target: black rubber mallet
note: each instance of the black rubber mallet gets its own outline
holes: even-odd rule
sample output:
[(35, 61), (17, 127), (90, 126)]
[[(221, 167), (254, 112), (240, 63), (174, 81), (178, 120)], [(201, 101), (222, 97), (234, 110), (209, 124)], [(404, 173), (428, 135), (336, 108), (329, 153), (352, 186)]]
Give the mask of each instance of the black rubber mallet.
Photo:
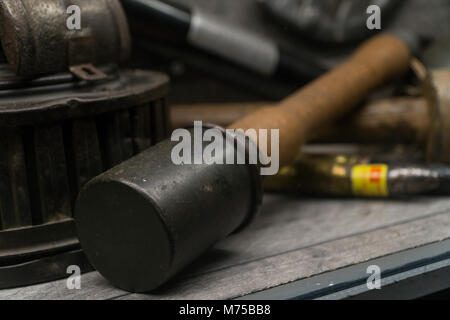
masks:
[[(221, 239), (245, 227), (257, 213), (262, 196), (259, 168), (255, 165), (175, 165), (171, 159), (172, 150), (177, 143), (167, 140), (153, 147), (96, 178), (85, 186), (77, 200), (75, 217), (82, 247), (93, 266), (114, 285), (125, 290), (135, 292), (149, 292), (161, 286)], [(411, 55), (407, 44), (395, 36), (382, 34), (364, 43), (349, 60), (336, 69), (318, 79), (283, 101), (275, 108), (263, 109), (233, 124), (229, 128), (254, 129), (280, 129), (280, 165), (289, 164), (297, 154), (299, 147), (312, 136), (318, 127), (326, 125), (350, 111), (376, 88), (408, 70)], [(243, 150), (231, 142), (232, 147), (224, 150)], [(270, 154), (270, 143), (267, 150), (259, 150), (266, 154)]]

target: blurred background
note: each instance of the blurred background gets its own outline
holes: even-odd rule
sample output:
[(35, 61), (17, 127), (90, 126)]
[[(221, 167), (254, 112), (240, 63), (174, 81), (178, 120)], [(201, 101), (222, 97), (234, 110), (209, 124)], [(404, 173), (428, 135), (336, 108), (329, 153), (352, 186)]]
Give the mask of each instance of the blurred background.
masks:
[[(189, 7), (192, 10), (211, 14), (219, 20), (270, 39), (299, 60), (318, 65), (326, 69), (331, 68), (344, 59), (358, 43), (374, 34), (377, 30), (368, 30), (366, 26), (367, 14), (367, 7), (372, 4), (376, 4), (382, 9), (382, 31), (392, 31), (413, 34), (418, 56), (422, 55), (425, 49), (436, 40), (446, 38), (450, 32), (450, 2), (445, 0), (433, 0), (429, 1), (415, 0), (404, 1), (394, 0), (326, 0), (322, 1), (300, 0), (172, 0), (168, 3)], [(169, 101), (172, 105), (189, 103), (276, 100), (281, 99), (311, 79), (307, 76), (301, 79), (286, 76), (275, 79), (263, 77), (209, 53), (191, 47), (168, 26), (157, 22), (153, 24), (151, 19), (130, 19), (134, 33), (142, 35), (142, 39), (134, 40), (141, 58), (134, 60), (136, 64), (146, 63), (150, 67), (165, 71), (171, 75), (172, 84)]]

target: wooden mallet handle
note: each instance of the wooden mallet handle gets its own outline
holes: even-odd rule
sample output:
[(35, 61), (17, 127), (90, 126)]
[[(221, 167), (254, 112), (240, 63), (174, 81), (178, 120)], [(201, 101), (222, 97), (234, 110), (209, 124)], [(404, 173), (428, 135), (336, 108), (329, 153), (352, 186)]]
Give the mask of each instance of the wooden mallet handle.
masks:
[[(405, 42), (393, 35), (381, 34), (369, 40), (362, 45), (347, 62), (309, 84), (278, 104), (276, 108), (271, 107), (263, 109), (240, 120), (228, 127), (235, 129), (280, 129), (280, 165), (290, 164), (297, 154), (299, 149), (321, 126), (329, 124), (354, 108), (370, 93), (375, 89), (407, 71), (409, 67), (411, 55), (410, 50)], [(267, 150), (260, 150), (270, 154), (270, 142)]]

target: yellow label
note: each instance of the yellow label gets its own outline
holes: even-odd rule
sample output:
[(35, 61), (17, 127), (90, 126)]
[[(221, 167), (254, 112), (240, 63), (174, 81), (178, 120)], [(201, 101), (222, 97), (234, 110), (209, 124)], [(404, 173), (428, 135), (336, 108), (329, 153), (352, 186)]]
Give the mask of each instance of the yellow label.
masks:
[(355, 196), (374, 197), (384, 197), (388, 196), (387, 178), (388, 170), (388, 165), (377, 165), (356, 165), (352, 170), (352, 183), (353, 193)]

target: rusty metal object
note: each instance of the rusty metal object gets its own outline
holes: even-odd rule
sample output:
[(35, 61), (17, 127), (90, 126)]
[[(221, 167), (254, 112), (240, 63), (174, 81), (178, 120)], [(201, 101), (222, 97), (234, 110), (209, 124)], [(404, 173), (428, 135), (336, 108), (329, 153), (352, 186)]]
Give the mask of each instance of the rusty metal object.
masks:
[(427, 165), (422, 163), (400, 162), (381, 162), (376, 160), (377, 157), (356, 155), (320, 155), (303, 153), (299, 155), (293, 164), (282, 168), (277, 176), (267, 177), (264, 186), (266, 190), (276, 192), (291, 192), (307, 195), (353, 197), (397, 197), (431, 193), (438, 194), (449, 194), (449, 185), (450, 169), (442, 165)]
[[(73, 211), (75, 199), (80, 189), (92, 178), (164, 139), (168, 133), (167, 113), (164, 98), (168, 90), (168, 77), (162, 74), (148, 71), (119, 69), (116, 65), (128, 57), (131, 47), (126, 17), (119, 0), (81, 0), (65, 1), (43, 0), (0, 1), (0, 35), (6, 60), (1, 53), (0, 76), (0, 241), (0, 288), (26, 285), (66, 277), (67, 263), (77, 265), (84, 271), (92, 269), (81, 251), (74, 224)], [(69, 30), (66, 24), (69, 17), (68, 8), (74, 4), (81, 9), (81, 30)]]
[[(260, 191), (259, 177), (256, 165), (185, 164), (176, 166), (171, 158), (174, 142), (166, 141), (94, 179), (81, 192), (76, 204), (76, 221), (81, 243), (92, 264), (110, 281), (121, 288), (130, 291), (146, 292), (158, 288), (185, 267), (216, 242), (232, 232), (239, 230), (258, 207)], [(374, 89), (406, 71), (409, 65), (410, 52), (404, 42), (394, 36), (382, 35), (363, 45), (349, 61), (282, 102), (279, 108), (263, 109), (230, 126), (247, 129), (280, 129), (280, 164), (292, 161), (291, 157), (321, 124), (330, 122), (354, 108)], [(240, 149), (232, 138), (223, 154)], [(202, 157), (194, 146), (192, 153)], [(248, 143), (256, 142), (248, 136)], [(111, 219), (105, 219), (106, 212)]]
[[(43, 0), (9, 0), (0, 2), (0, 34), (3, 50), (10, 64), (18, 75), (26, 77), (67, 71), (76, 66), (85, 65), (84, 74), (75, 69), (75, 74), (82, 78), (97, 66), (114, 62), (122, 61), (128, 57), (131, 49), (130, 38), (127, 21), (119, 0), (74, 0), (69, 2), (65, 1)], [(67, 26), (67, 20), (69, 16), (67, 9), (71, 5), (78, 5), (81, 10), (81, 30), (69, 30)]]
[[(168, 90), (168, 78), (163, 74), (139, 70), (108, 70), (109, 79), (97, 82), (80, 82), (68, 73), (22, 83), (7, 66), (0, 66), (0, 73), (0, 108), (0, 243), (0, 280), (6, 276), (17, 275), (7, 281), (0, 281), (0, 288), (34, 283), (68, 276), (61, 261), (79, 261), (81, 265), (89, 266), (78, 252), (69, 253), (80, 248), (73, 221), (73, 205), (78, 192), (91, 178), (163, 140), (168, 135), (167, 115), (164, 98)], [(44, 261), (51, 261), (55, 269), (43, 270)]]

